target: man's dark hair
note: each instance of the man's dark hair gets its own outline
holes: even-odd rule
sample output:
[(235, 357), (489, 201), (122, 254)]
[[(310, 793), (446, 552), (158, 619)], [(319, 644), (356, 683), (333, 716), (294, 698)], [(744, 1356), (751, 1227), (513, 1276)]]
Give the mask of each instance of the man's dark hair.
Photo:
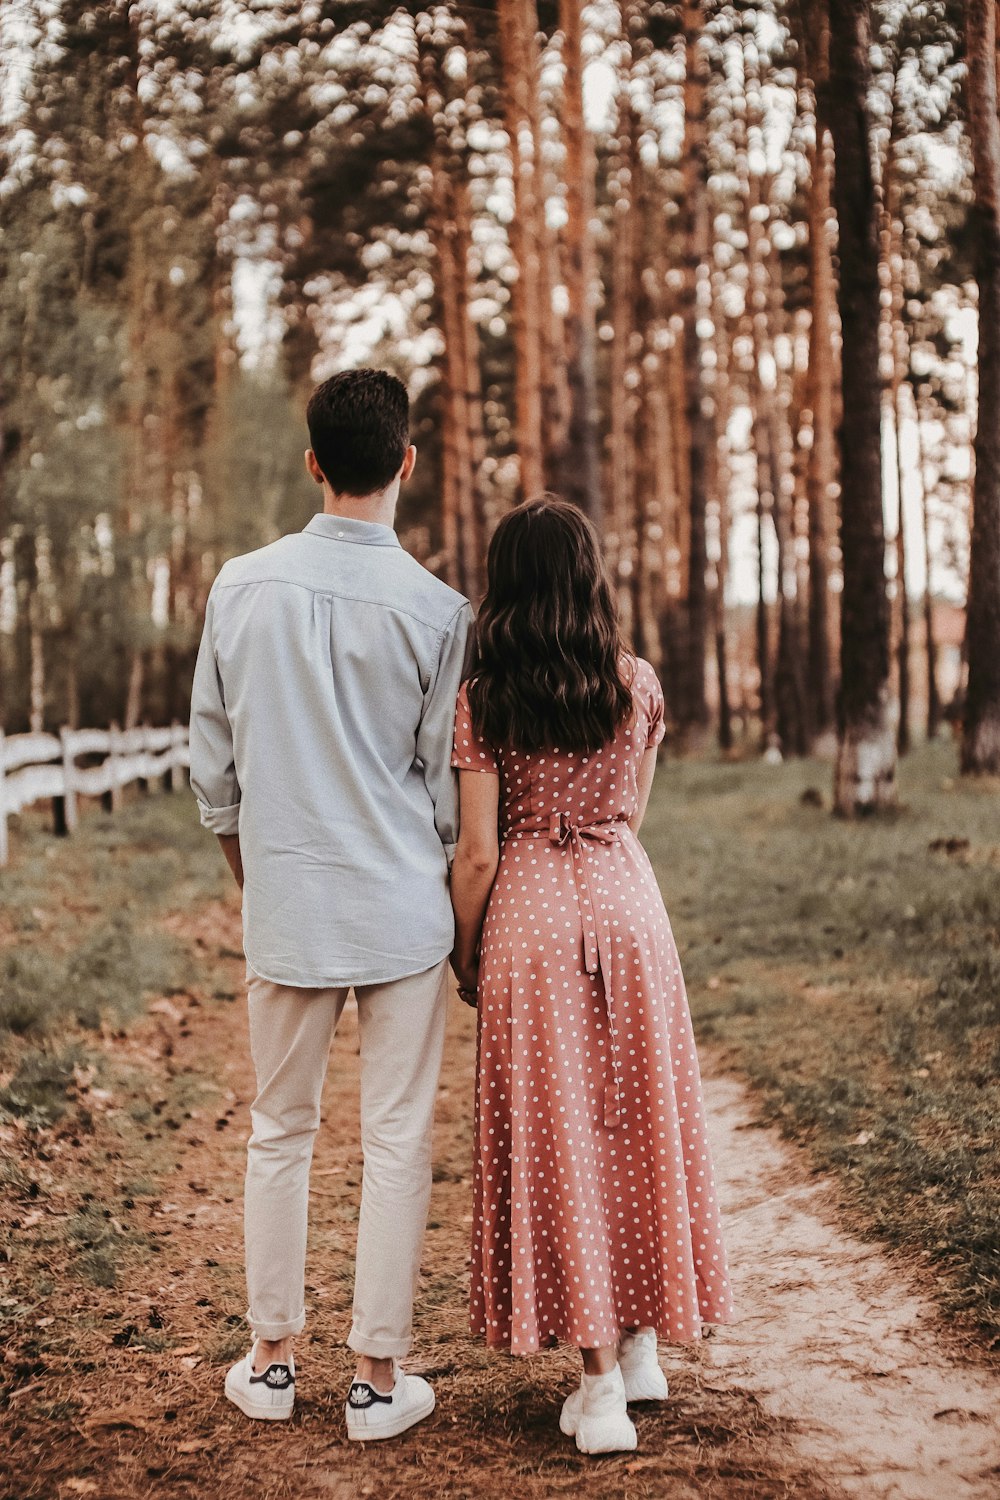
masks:
[(307, 420), (311, 446), (325, 478), (334, 492), (360, 497), (384, 489), (400, 470), (408, 444), (409, 399), (403, 383), (386, 371), (364, 368), (341, 372), (316, 386), (307, 405)]

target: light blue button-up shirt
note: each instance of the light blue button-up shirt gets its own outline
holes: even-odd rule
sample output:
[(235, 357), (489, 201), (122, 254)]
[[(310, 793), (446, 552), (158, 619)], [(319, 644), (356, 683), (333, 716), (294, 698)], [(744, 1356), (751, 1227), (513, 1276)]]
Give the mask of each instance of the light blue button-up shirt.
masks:
[(454, 930), (446, 878), (457, 835), (457, 793), (450, 762), (457, 693), (465, 670), (472, 615), (468, 602), (407, 555), (391, 527), (319, 513), (304, 530), (225, 564), (212, 587), (194, 679), (190, 729), (191, 780), (204, 825), (218, 834), (239, 834), (244, 870), (244, 944), (249, 965), (262, 978), (302, 987), (379, 983), (421, 972), (451, 952)]

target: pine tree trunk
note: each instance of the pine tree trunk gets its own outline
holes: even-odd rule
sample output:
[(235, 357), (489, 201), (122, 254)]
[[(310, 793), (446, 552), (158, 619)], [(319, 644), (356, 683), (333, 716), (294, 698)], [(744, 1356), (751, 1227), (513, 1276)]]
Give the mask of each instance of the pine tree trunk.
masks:
[(689, 512), (686, 616), (687, 656), (683, 710), (685, 721), (692, 726), (703, 726), (708, 718), (705, 684), (708, 621), (706, 524), (708, 451), (714, 437), (704, 403), (701, 341), (698, 328), (698, 301), (701, 276), (707, 274), (710, 243), (705, 126), (707, 60), (700, 42), (705, 23), (699, 0), (685, 0), (682, 9), (686, 63), (684, 96), (685, 126), (683, 169), (686, 234), (683, 305), (686, 428), (688, 440), (688, 498)]
[(138, 646), (131, 648), (129, 656), (129, 664), (122, 726), (124, 730), (131, 730), (139, 724), (142, 716), (143, 696), (145, 673), (144, 653)]
[(78, 729), (80, 725), (80, 709), (79, 678), (76, 654), (73, 646), (70, 642), (67, 647), (68, 655), (66, 665), (66, 701), (65, 726), (71, 729)]
[(907, 578), (907, 540), (904, 491), (905, 485), (905, 469), (901, 430), (902, 422), (900, 381), (898, 367), (893, 374), (893, 392), (895, 452), (898, 504), (896, 543), (897, 583), (899, 603), (899, 636), (897, 646), (897, 655), (899, 698), (899, 717), (897, 731), (897, 748), (900, 755), (908, 754), (911, 743), (909, 722), (910, 712), (910, 614)]
[(974, 204), (970, 215), (973, 228), (979, 296), (979, 384), (967, 625), (968, 675), (961, 755), (962, 772), (1000, 774), (1000, 120), (998, 116), (996, 0), (966, 0), (967, 108), (973, 159)]
[(436, 292), (444, 345), (441, 376), (443, 414), (442, 451), (442, 540), (445, 580), (465, 592), (477, 586), (478, 546), (472, 425), (468, 394), (469, 340), (467, 294), (467, 265), (470, 233), (464, 160), (452, 144), (445, 112), (444, 86), (437, 39), (423, 27), (417, 32), (424, 108), (432, 131), (430, 216), (436, 255)]
[(843, 564), (841, 615), (841, 674), (838, 698), (838, 747), (834, 778), (834, 808), (839, 815), (850, 816), (895, 804), (896, 751), (889, 682), (889, 612), (886, 585), (881, 460), (881, 385), (879, 373), (880, 292), (878, 211), (873, 174), (868, 109), (870, 78), (868, 0), (830, 0), (830, 74), (825, 111), (835, 148), (834, 197), (838, 224), (840, 273), (838, 290), (844, 367), (851, 375), (844, 383), (841, 431), (841, 545)]
[(937, 648), (934, 624), (932, 573), (933, 560), (930, 545), (930, 527), (929, 496), (926, 478), (922, 417), (918, 401), (916, 413), (917, 473), (921, 488), (922, 539), (923, 543), (925, 572), (923, 608), (927, 686), (927, 738), (933, 740), (937, 736), (941, 720), (941, 703), (937, 679)]
[(832, 727), (834, 716), (831, 651), (829, 567), (831, 538), (835, 524), (836, 450), (834, 408), (836, 374), (833, 344), (835, 305), (835, 286), (829, 233), (830, 211), (830, 163), (822, 131), (820, 141), (810, 153), (811, 168), (808, 206), (810, 283), (809, 398), (812, 414), (812, 439), (807, 466), (809, 603), (808, 608), (808, 677), (812, 733), (821, 735)]
[(41, 608), (38, 596), (36, 579), (36, 588), (29, 600), (29, 652), (30, 666), (29, 689), (29, 728), (32, 733), (41, 733), (45, 730), (47, 683), (44, 634), (40, 622)]
[(715, 580), (712, 595), (712, 609), (718, 693), (718, 741), (720, 749), (727, 751), (733, 747), (732, 714), (729, 689), (726, 620), (726, 591), (729, 569), (729, 537), (730, 517), (729, 494), (731, 475), (728, 432), (731, 412), (730, 371), (730, 347), (725, 322), (725, 314), (717, 288), (713, 287), (715, 340), (714, 423), (718, 441), (713, 447), (713, 490), (717, 515), (719, 555), (715, 567)]
[(566, 208), (567, 218), (564, 234), (564, 258), (568, 303), (565, 321), (570, 409), (568, 441), (560, 461), (562, 494), (585, 512), (600, 530), (604, 523), (597, 440), (596, 345), (595, 290), (596, 272), (592, 227), (595, 211), (596, 158), (593, 141), (584, 120), (581, 0), (560, 0), (559, 22), (563, 37), (564, 79), (562, 101), (562, 126), (565, 151)]
[(543, 408), (543, 317), (549, 318), (552, 310), (543, 307), (544, 245), (541, 227), (544, 206), (541, 200), (541, 174), (533, 122), (536, 114), (537, 66), (535, 34), (537, 30), (534, 0), (498, 0), (499, 41), (504, 80), (505, 120), (513, 171), (514, 213), (508, 231), (517, 278), (512, 290), (515, 357), (515, 405), (517, 449), (520, 462), (520, 486), (523, 499), (544, 489)]
[(483, 491), (483, 467), (486, 455), (478, 329), (471, 312), (469, 279), (472, 244), (472, 218), (465, 161), (455, 155), (454, 195), (456, 270), (458, 276), (460, 345), (458, 352), (456, 378), (461, 378), (465, 424), (464, 448), (468, 469), (466, 481), (459, 490), (461, 562), (461, 590), (477, 607), (483, 591), (485, 497)]
[(756, 554), (757, 566), (756, 647), (759, 678), (759, 707), (762, 750), (770, 747), (776, 736), (774, 691), (770, 639), (770, 621), (765, 589), (765, 543), (766, 519), (773, 504), (769, 434), (755, 411), (753, 419), (753, 445), (756, 467)]
[(904, 308), (902, 253), (902, 209), (896, 156), (900, 123), (898, 76), (894, 85), (888, 142), (883, 170), (883, 256), (889, 287), (886, 327), (890, 372), (889, 395), (893, 429), (897, 503), (897, 524), (895, 542), (899, 628), (896, 649), (899, 713), (897, 729), (897, 751), (901, 757), (910, 750), (910, 620), (907, 575), (907, 546), (905, 500), (905, 466), (902, 435), (902, 398), (903, 384), (909, 364), (909, 350), (903, 318)]
[(618, 194), (614, 207), (611, 282), (611, 320), (613, 331), (610, 353), (610, 426), (607, 470), (611, 509), (611, 525), (607, 538), (609, 563), (618, 591), (623, 635), (631, 640), (635, 625), (634, 581), (637, 563), (636, 506), (636, 440), (633, 339), (636, 333), (637, 244), (641, 207), (638, 197), (638, 122), (627, 94), (619, 99), (618, 142)]

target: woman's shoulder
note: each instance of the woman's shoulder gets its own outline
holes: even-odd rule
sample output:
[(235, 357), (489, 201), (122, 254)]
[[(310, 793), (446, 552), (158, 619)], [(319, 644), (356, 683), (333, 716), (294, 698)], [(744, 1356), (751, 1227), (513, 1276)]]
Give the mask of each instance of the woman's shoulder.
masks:
[(662, 690), (655, 670), (649, 661), (637, 655), (629, 654), (623, 658), (627, 680), (634, 694), (647, 695), (651, 692), (656, 693)]

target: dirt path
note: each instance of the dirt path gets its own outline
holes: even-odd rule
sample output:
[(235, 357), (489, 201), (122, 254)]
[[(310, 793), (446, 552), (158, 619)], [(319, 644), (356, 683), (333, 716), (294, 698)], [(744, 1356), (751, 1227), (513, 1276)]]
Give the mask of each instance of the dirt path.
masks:
[(993, 1500), (1000, 1490), (1000, 1382), (993, 1374), (950, 1361), (940, 1348), (938, 1313), (902, 1270), (876, 1248), (839, 1228), (835, 1192), (829, 1180), (811, 1176), (803, 1153), (781, 1140), (775, 1131), (756, 1128), (744, 1087), (732, 1077), (714, 1076), (705, 1083), (713, 1144), (723, 1199), (728, 1247), (735, 1269), (742, 1320), (710, 1340), (707, 1356), (724, 1380), (754, 1392), (769, 1413), (794, 1423), (796, 1448), (822, 1476), (848, 1494), (871, 1500)]
[[(0, 1463), (0, 1500), (147, 1500), (215, 1500), (242, 1494), (273, 1500), (358, 1496), (535, 1500), (578, 1492), (585, 1478), (589, 1500), (825, 1500), (843, 1494), (921, 1500), (998, 1494), (1000, 1449), (987, 1377), (948, 1365), (934, 1350), (934, 1316), (876, 1253), (836, 1230), (830, 1189), (810, 1179), (800, 1154), (767, 1131), (753, 1129), (744, 1094), (733, 1080), (717, 1077), (707, 1085), (743, 1321), (699, 1345), (668, 1352), (673, 1397), (667, 1410), (639, 1413), (639, 1454), (590, 1463), (557, 1433), (554, 1416), (575, 1375), (574, 1358), (562, 1350), (523, 1362), (488, 1354), (465, 1334), (473, 1017), (453, 1009), (439, 1104), (435, 1181), (412, 1364), (435, 1378), (439, 1407), (416, 1439), (366, 1449), (345, 1442), (342, 1406), (351, 1366), (341, 1342), (348, 1323), (358, 1182), (356, 1017), (349, 1005), (334, 1049), (314, 1167), (308, 1295), (312, 1321), (299, 1347), (300, 1395), (291, 1425), (251, 1427), (220, 1396), (224, 1366), (245, 1349), (239, 1204), (251, 1075), (246, 1057), (237, 914), (229, 904), (182, 928), (200, 957), (225, 966), (230, 994), (197, 990), (166, 998), (129, 1034), (105, 1038), (112, 1062), (106, 1088), (80, 1080), (80, 1104), (94, 1115), (86, 1136), (73, 1124), (20, 1142), (29, 1175), (0, 1216), (9, 1235), (9, 1286), (19, 1311), (6, 1368), (12, 1372)], [(115, 1286), (94, 1285), (85, 1258), (95, 1254), (94, 1222), (107, 1226), (120, 1263)]]

